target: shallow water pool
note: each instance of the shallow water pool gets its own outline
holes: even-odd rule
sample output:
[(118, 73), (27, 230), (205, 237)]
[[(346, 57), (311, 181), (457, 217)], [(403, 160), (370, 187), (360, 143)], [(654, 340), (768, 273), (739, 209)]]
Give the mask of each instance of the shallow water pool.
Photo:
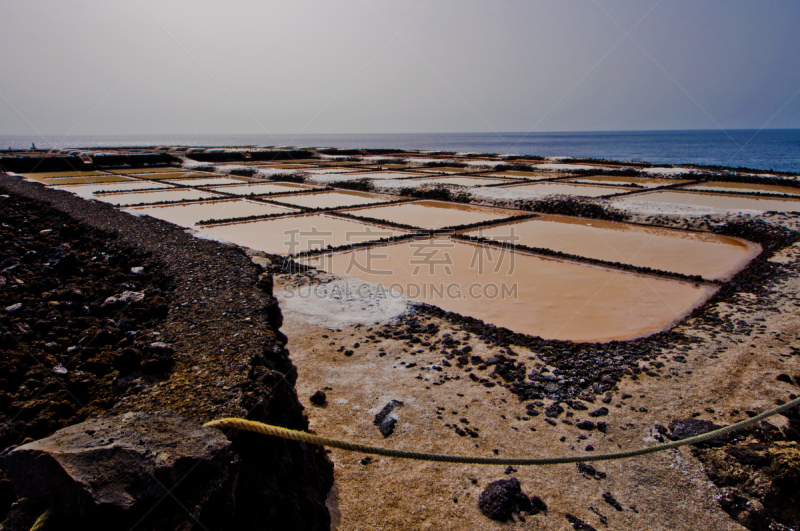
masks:
[(740, 239), (707, 233), (677, 230), (622, 223), (583, 219), (563, 216), (544, 215), (539, 218), (471, 231), (466, 234), (495, 240), (512, 247), (517, 244), (535, 248), (544, 248), (579, 256), (691, 275), (700, 275), (709, 280), (727, 279), (740, 270), (760, 252), (760, 246)]
[(230, 200), (212, 201), (184, 204), (162, 205), (146, 207), (135, 207), (124, 210), (135, 215), (146, 215), (167, 221), (187, 228), (194, 227), (198, 221), (215, 219), (220, 220), (226, 219), (289, 213), (298, 211), (293, 209), (242, 199), (228, 199)]
[(188, 189), (168, 189), (170, 190), (147, 192), (126, 192), (111, 194), (95, 194), (94, 198), (98, 200), (120, 206), (153, 203), (182, 201), (189, 200), (212, 199), (219, 198), (219, 195), (200, 190)]
[(439, 238), (406, 242), (304, 259), (304, 263), (343, 276), (353, 277), (382, 286), (360, 296), (392, 296), (398, 293), (517, 332), (550, 339), (581, 341), (605, 341), (630, 339), (650, 334), (667, 328), (713, 294), (715, 286), (682, 282), (510, 251), (500, 252), (496, 248)]
[(173, 188), (171, 185), (159, 182), (143, 181), (135, 180), (120, 182), (98, 183), (92, 184), (79, 184), (60, 186), (53, 186), (53, 188), (64, 190), (85, 198), (93, 198), (95, 193), (100, 192), (118, 192), (148, 189), (158, 189)]
[(496, 208), (429, 200), (424, 200), (392, 205), (365, 208), (347, 211), (352, 215), (359, 216), (406, 225), (423, 229), (439, 229), (507, 218), (523, 214), (518, 211)]
[(275, 183), (259, 183), (236, 185), (212, 187), (208, 188), (209, 190), (222, 192), (230, 194), (241, 195), (257, 195), (279, 193), (295, 191), (301, 191), (314, 189), (314, 186), (296, 183), (281, 182)]
[(319, 208), (338, 208), (379, 203), (396, 200), (397, 198), (389, 197), (365, 192), (349, 191), (324, 191), (320, 192), (316, 192), (293, 195), (286, 195), (275, 197), (270, 200), (293, 206), (318, 209)]
[(309, 214), (282, 218), (202, 227), (198, 229), (203, 234), (239, 245), (272, 254), (289, 255), (316, 249), (324, 249), (329, 246), (334, 247), (398, 236), (406, 232), (396, 229), (390, 229), (371, 224), (345, 219), (323, 214)]

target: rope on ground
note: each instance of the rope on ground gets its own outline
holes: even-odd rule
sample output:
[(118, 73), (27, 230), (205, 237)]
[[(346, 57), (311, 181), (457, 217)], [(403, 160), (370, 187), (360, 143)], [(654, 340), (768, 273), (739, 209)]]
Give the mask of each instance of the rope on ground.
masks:
[(42, 531), (47, 525), (51, 517), (55, 510), (51, 507), (47, 509), (39, 516), (30, 529), (30, 531)]
[(800, 397), (749, 419), (709, 432), (673, 442), (621, 452), (564, 457), (516, 458), (460, 456), (436, 454), (383, 448), (353, 443), (239, 418), (225, 418), (208, 422), (203, 426), (221, 429), (235, 429), (278, 437), (286, 439), (362, 453), (409, 459), (466, 464), (509, 465), (527, 466), (532, 465), (550, 465), (622, 459), (664, 451), (717, 438), (747, 427), (794, 407), (800, 405)]

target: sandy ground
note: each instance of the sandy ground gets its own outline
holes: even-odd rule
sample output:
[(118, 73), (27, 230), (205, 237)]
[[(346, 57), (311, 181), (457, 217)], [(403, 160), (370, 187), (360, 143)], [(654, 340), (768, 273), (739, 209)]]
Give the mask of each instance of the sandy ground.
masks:
[[(489, 389), (469, 379), (462, 369), (441, 366), (442, 355), (397, 339), (374, 339), (376, 330), (397, 325), (398, 318), (390, 318), (379, 325), (341, 325), (298, 311), (281, 301), (292, 360), (298, 368), (297, 390), (315, 431), (325, 436), (395, 448), (466, 455), (522, 457), (582, 454), (589, 443), (600, 453), (655, 444), (653, 426), (699, 414), (699, 418), (725, 424), (744, 418), (744, 410), (764, 410), (798, 388), (774, 379), (779, 373), (800, 374), (800, 360), (791, 354), (790, 345), (800, 332), (800, 321), (796, 314), (800, 279), (797, 275), (763, 297), (742, 294), (717, 308), (719, 315), (745, 316), (755, 328), (725, 327), (713, 330), (694, 322), (684, 322), (678, 329), (703, 339), (702, 343), (663, 352), (659, 359), (665, 364), (658, 377), (624, 378), (609, 404), (608, 433), (584, 432), (559, 420), (557, 427), (546, 424), (543, 415), (527, 418), (523, 403), (502, 386)], [(604, 479), (586, 479), (573, 464), (548, 467), (519, 467), (508, 476), (506, 467), (453, 465), (374, 457), (370, 464), (362, 464), (363, 455), (333, 449), (336, 484), (328, 500), (336, 530), (421, 529), (570, 529), (564, 514), (570, 513), (598, 529), (743, 529), (718, 507), (718, 492), (688, 448), (637, 458), (594, 465), (608, 476)], [(476, 499), (490, 482), (514, 476), (520, 480), (524, 493), (539, 496), (548, 504), (548, 512), (504, 524), (490, 520), (480, 513)], [(441, 329), (431, 342), (450, 334), (486, 358), (500, 350), (439, 319), (420, 317), (421, 324), (434, 323)], [(373, 423), (374, 415), (392, 399), (402, 401), (395, 433), (385, 440)], [(772, 259), (788, 263), (797, 263), (800, 246), (793, 246)], [(328, 402), (324, 407), (311, 406), (309, 396), (319, 389), (327, 392)], [(536, 353), (514, 346), (518, 359), (535, 364)], [(479, 437), (459, 436), (453, 427), (477, 428)], [(602, 498), (609, 491), (624, 508), (618, 512)], [(281, 298), (281, 283), (297, 279), (278, 276), (276, 294)], [(577, 410), (571, 422), (589, 417)], [(684, 355), (686, 363), (671, 361), (676, 354)], [(344, 349), (355, 351), (346, 357)]]

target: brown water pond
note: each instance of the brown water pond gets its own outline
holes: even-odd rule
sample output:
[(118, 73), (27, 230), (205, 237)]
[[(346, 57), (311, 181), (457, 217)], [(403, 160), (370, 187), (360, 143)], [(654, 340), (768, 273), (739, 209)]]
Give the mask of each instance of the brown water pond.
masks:
[(62, 178), (40, 179), (33, 179), (47, 186), (59, 186), (75, 184), (110, 183), (117, 182), (128, 182), (133, 180), (129, 177), (115, 176), (104, 174), (94, 176), (86, 177), (72, 177)]
[(219, 219), (217, 220), (288, 213), (297, 211), (293, 209), (242, 199), (230, 199), (218, 201), (208, 201), (184, 204), (161, 205), (145, 207), (135, 207), (124, 210), (127, 212), (138, 215), (145, 215), (164, 220), (185, 227), (194, 227), (196, 223), (202, 220)]
[(430, 200), (424, 200), (392, 205), (365, 208), (348, 211), (351, 215), (359, 216), (426, 229), (439, 229), (507, 218), (522, 215), (519, 211)]
[(219, 177), (206, 177), (202, 178), (186, 178), (165, 180), (165, 182), (186, 186), (206, 186), (232, 184), (239, 184), (251, 182), (249, 179), (243, 178)]
[(133, 175), (137, 174), (160, 173), (166, 173), (185, 172), (186, 170), (182, 168), (170, 167), (155, 167), (151, 168), (127, 168), (108, 170), (113, 173), (122, 174), (129, 174)]
[(337, 208), (373, 204), (396, 200), (397, 198), (384, 196), (365, 192), (349, 191), (324, 191), (293, 195), (286, 195), (273, 198), (270, 200), (293, 206), (297, 206), (307, 208)]
[(544, 215), (540, 218), (470, 231), (465, 234), (493, 239), (512, 247), (515, 243), (529, 247), (544, 248), (579, 256), (691, 275), (700, 275), (707, 279), (727, 279), (740, 270), (760, 252), (760, 246), (743, 240), (714, 234), (577, 218), (562, 216)]
[(190, 189), (168, 189), (170, 190), (147, 192), (126, 192), (111, 194), (95, 194), (94, 198), (98, 200), (120, 206), (153, 203), (181, 201), (188, 200), (211, 199), (219, 198), (220, 196), (206, 191)]
[(212, 237), (271, 254), (288, 255), (316, 249), (323, 249), (329, 246), (334, 247), (402, 235), (404, 231), (392, 229), (322, 214), (310, 214), (282, 218), (207, 226), (197, 229), (202, 233)]
[(118, 192), (139, 190), (146, 189), (173, 188), (171, 185), (159, 182), (144, 181), (138, 180), (131, 180), (124, 182), (98, 183), (92, 184), (82, 184), (59, 186), (53, 186), (51, 187), (71, 192), (85, 198), (92, 198), (96, 192)]
[(712, 295), (714, 286), (681, 282), (510, 251), (503, 252), (484, 246), (441, 238), (407, 242), (304, 259), (305, 263), (339, 275), (353, 277), (382, 286), (385, 290), (373, 292), (368, 296), (392, 296), (398, 293), (517, 332), (552, 339), (579, 341), (603, 341), (632, 339), (666, 329)]
[(188, 172), (170, 172), (166, 173), (160, 172), (150, 172), (146, 173), (130, 174), (140, 179), (154, 180), (171, 179), (196, 178), (206, 178), (214, 175), (210, 173)]
[(64, 178), (73, 177), (107, 176), (108, 174), (96, 171), (68, 171), (64, 172), (31, 173), (22, 173), (23, 177), (29, 180), (40, 182), (43, 180)]
[(238, 195), (255, 195), (279, 193), (295, 191), (311, 190), (315, 188), (314, 186), (296, 183), (285, 183), (277, 182), (275, 183), (259, 183), (238, 185), (226, 186), (210, 187), (209, 190)]

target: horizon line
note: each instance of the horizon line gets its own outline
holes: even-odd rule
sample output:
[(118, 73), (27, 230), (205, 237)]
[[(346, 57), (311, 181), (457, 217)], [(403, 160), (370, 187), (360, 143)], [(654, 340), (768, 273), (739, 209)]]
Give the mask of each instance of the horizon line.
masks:
[(540, 131), (533, 132), (515, 131), (419, 132), (360, 132), (338, 133), (253, 133), (249, 132), (229, 133), (215, 133), (211, 132), (197, 133), (88, 133), (78, 134), (48, 133), (0, 133), (0, 137), (60, 137), (75, 138), (79, 137), (128, 136), (236, 136), (293, 136), (297, 137), (310, 136), (352, 136), (405, 135), (473, 135), (477, 134), (496, 135), (526, 135), (559, 134), (617, 133), (644, 133), (667, 132), (711, 132), (756, 131), (800, 131), (800, 127), (776, 127), (774, 128), (765, 128), (695, 129), (631, 129)]

